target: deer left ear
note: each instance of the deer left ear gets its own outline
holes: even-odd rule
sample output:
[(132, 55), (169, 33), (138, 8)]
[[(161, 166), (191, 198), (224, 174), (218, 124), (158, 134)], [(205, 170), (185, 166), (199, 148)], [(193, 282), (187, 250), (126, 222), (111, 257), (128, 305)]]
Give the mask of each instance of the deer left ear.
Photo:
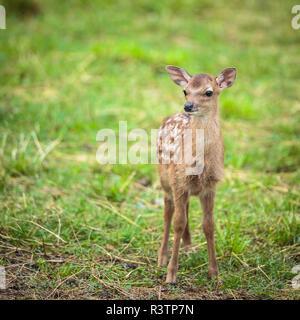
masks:
[(231, 87), (233, 84), (235, 80), (236, 76), (236, 68), (232, 68), (227, 68), (220, 72), (220, 73), (216, 79), (220, 89), (222, 90), (225, 88)]
[(166, 65), (166, 69), (169, 74), (171, 78), (176, 84), (181, 86), (184, 87), (188, 84), (188, 82), (192, 76), (186, 71), (182, 68), (176, 66), (172, 66), (168, 65), (167, 67)]

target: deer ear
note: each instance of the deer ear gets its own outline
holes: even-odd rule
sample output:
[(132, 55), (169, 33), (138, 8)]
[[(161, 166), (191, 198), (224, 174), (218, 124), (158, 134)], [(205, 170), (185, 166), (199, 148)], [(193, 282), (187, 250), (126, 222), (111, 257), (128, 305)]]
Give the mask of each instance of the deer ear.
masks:
[(166, 69), (169, 74), (171, 78), (176, 84), (181, 86), (184, 87), (186, 86), (191, 77), (191, 75), (183, 69), (179, 67), (175, 66), (166, 66)]
[(220, 73), (216, 79), (217, 82), (221, 90), (222, 90), (225, 88), (231, 87), (233, 84), (235, 80), (236, 76), (236, 68), (232, 68), (234, 67), (230, 68), (227, 68), (220, 72)]

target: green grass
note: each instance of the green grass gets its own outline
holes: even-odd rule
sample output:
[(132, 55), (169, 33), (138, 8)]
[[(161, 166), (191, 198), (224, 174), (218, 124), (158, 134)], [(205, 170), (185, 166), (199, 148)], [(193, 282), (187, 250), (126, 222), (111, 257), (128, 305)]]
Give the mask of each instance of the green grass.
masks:
[[(291, 287), (292, 267), (300, 263), (299, 181), (300, 149), (299, 57), (300, 32), (291, 28), (293, 1), (174, 1), (131, 1), (131, 5), (123, 1), (49, 1), (17, 0), (26, 4), (25, 14), (7, 1), (7, 30), (0, 30), (0, 62), (1, 66), (0, 89), (0, 264), (6, 266), (8, 289), (0, 292), (0, 297), (23, 299), (92, 299), (130, 298), (135, 299), (179, 298), (188, 299), (299, 299), (300, 293)], [(158, 127), (164, 117), (182, 110), (184, 98), (180, 89), (172, 83), (163, 67), (168, 64), (180, 65), (193, 74), (203, 72), (217, 75), (224, 67), (234, 66), (238, 69), (237, 79), (233, 87), (223, 92), (220, 98), (220, 109), (226, 153), (225, 158), (226, 172), (224, 180), (219, 186), (215, 205), (217, 254), (222, 284), (209, 280), (207, 272), (207, 253), (205, 239), (201, 229), (201, 211), (197, 198), (191, 201), (190, 220), (194, 249), (190, 252), (181, 252), (177, 288), (164, 285), (166, 269), (155, 267), (163, 228), (162, 195), (155, 165), (101, 165), (96, 162), (96, 132), (104, 127), (118, 130), (120, 120), (128, 120), (128, 129), (142, 128), (148, 131)], [(149, 186), (142, 186), (141, 180), (148, 181)]]

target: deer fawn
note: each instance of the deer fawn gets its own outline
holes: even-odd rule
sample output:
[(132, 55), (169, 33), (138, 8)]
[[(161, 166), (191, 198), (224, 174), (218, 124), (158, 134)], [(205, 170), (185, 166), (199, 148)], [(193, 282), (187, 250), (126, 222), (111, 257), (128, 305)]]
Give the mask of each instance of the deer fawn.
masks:
[[(180, 244), (182, 237), (184, 247), (188, 248), (191, 244), (191, 238), (188, 219), (189, 199), (190, 195), (199, 196), (203, 212), (203, 230), (207, 240), (209, 263), (208, 269), (210, 277), (218, 277), (219, 272), (216, 259), (214, 239), (214, 200), (217, 183), (222, 179), (224, 168), (224, 150), (218, 110), (218, 96), (223, 89), (233, 85), (236, 75), (236, 68), (225, 68), (217, 77), (207, 74), (197, 74), (192, 76), (183, 69), (175, 66), (167, 66), (166, 69), (173, 81), (184, 88), (184, 93), (186, 100), (184, 107), (184, 112), (173, 115), (165, 119), (158, 132), (158, 157), (159, 163), (158, 167), (161, 184), (164, 191), (164, 230), (162, 243), (159, 251), (158, 266), (166, 265), (168, 261), (168, 241), (172, 217), (174, 212), (174, 239), (171, 259), (168, 265), (166, 283), (175, 283), (178, 269), (178, 256)], [(192, 164), (178, 163), (174, 161), (174, 155), (183, 152), (183, 145), (194, 154), (197, 146), (194, 140), (196, 129), (201, 129), (204, 134), (203, 146), (204, 154), (200, 157), (196, 155)], [(194, 174), (187, 174), (186, 168), (198, 167), (202, 168), (202, 172)], [(182, 138), (184, 129), (192, 130), (192, 138), (187, 141)], [(171, 157), (169, 163), (164, 163), (164, 153), (168, 153)], [(162, 140), (163, 132), (171, 139)], [(184, 141), (176, 147), (177, 140)]]

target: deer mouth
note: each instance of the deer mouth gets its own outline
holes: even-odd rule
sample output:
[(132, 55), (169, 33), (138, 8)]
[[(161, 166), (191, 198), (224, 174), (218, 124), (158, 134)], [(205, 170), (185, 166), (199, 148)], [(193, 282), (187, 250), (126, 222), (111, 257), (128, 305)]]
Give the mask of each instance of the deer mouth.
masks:
[(191, 115), (200, 113), (201, 111), (201, 107), (196, 103), (191, 102), (187, 102), (184, 106), (184, 110), (187, 114), (191, 114)]
[(199, 107), (197, 106), (190, 111), (185, 111), (187, 114), (194, 115), (201, 113), (201, 111)]

